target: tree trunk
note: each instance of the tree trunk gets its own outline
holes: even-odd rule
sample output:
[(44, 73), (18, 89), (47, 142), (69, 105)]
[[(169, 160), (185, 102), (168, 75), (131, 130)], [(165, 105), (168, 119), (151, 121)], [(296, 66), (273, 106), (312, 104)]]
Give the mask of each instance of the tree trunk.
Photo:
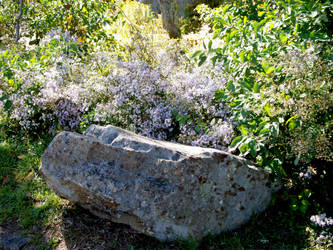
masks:
[(168, 32), (170, 37), (172, 38), (176, 38), (180, 36), (179, 18), (178, 11), (177, 0), (158, 0), (160, 7), (162, 15), (163, 26)]
[(17, 43), (20, 37), (20, 19), (22, 18), (23, 10), (23, 0), (20, 0), (19, 3), (20, 4), (19, 8), (19, 12), (16, 17), (15, 21), (16, 23), (15, 22), (16, 34), (16, 41)]

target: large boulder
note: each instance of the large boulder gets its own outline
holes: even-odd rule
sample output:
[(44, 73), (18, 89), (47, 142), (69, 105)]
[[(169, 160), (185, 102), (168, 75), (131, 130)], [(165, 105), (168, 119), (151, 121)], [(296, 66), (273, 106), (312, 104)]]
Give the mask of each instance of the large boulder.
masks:
[(247, 221), (252, 214), (264, 210), (270, 202), (272, 189), (269, 182), (267, 173), (253, 166), (251, 162), (228, 153), (213, 149), (187, 146), (175, 143), (153, 140), (112, 126), (102, 127), (93, 125), (83, 135), (70, 132), (63, 132), (57, 135), (46, 150), (42, 158), (42, 164), (40, 171), (49, 185), (58, 195), (82, 206), (98, 216), (110, 219), (115, 222), (127, 224), (139, 231), (162, 240), (191, 239), (199, 240), (208, 234), (217, 234), (223, 231), (235, 229)]

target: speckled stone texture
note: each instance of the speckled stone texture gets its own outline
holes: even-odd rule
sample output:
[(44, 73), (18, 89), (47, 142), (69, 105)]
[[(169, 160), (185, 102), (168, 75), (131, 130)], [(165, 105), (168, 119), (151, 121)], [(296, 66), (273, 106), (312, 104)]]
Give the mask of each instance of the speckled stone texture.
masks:
[(115, 222), (127, 224), (139, 231), (162, 240), (193, 239), (199, 240), (208, 234), (217, 234), (223, 231), (235, 229), (247, 221), (252, 214), (264, 210), (270, 202), (272, 189), (268, 180), (268, 174), (262, 170), (255, 167), (248, 161), (239, 157), (214, 149), (187, 146), (179, 144), (150, 139), (112, 126), (102, 127), (93, 125), (82, 135), (77, 133), (63, 132), (56, 136), (43, 155), (40, 171), (49, 185), (58, 195), (82, 206), (99, 216), (110, 219)]

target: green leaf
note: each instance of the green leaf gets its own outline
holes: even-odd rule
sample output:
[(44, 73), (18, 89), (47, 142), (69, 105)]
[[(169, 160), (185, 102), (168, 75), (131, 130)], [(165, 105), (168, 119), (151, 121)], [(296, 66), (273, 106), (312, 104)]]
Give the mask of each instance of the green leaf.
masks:
[(256, 93), (259, 93), (260, 91), (260, 87), (258, 83), (256, 81), (253, 87), (253, 91)]
[(7, 99), (8, 98), (8, 94), (5, 93), (0, 99), (0, 101), (3, 101)]
[(250, 153), (253, 158), (256, 158), (257, 155), (256, 140), (251, 140), (249, 144), (250, 149)]
[(200, 50), (198, 50), (194, 52), (191, 57), (192, 59), (198, 56), (200, 55), (198, 54), (202, 54), (202, 51)]
[(298, 30), (298, 24), (296, 24), (294, 30), (293, 35), (295, 36), (297, 34)]
[(215, 96), (214, 96), (217, 101), (219, 101), (223, 99), (226, 99), (228, 96), (225, 92), (224, 90), (218, 90), (217, 92), (216, 90)]
[(239, 127), (240, 132), (241, 130), (242, 135), (247, 135), (248, 133), (248, 132), (245, 127), (246, 126), (242, 125)]
[(242, 144), (239, 148), (240, 151), (244, 154), (246, 154), (249, 150), (249, 145), (247, 143), (243, 143), (245, 144)]
[(287, 42), (288, 38), (289, 37), (285, 36), (282, 32), (279, 34), (280, 41), (283, 45), (284, 44)]
[(222, 12), (223, 15), (227, 12), (230, 6), (231, 5), (226, 4), (223, 9)]
[(206, 62), (207, 56), (200, 56), (200, 60), (198, 64), (199, 68), (203, 63), (204, 65), (205, 60)]
[(264, 109), (266, 113), (269, 117), (272, 117), (272, 115), (270, 111), (271, 108), (269, 104), (267, 103), (264, 107)]
[(206, 55), (202, 54), (201, 54), (199, 58), (199, 62), (198, 65), (199, 67), (206, 61), (207, 57)]
[(299, 162), (300, 158), (300, 154), (299, 153), (294, 161), (294, 165), (297, 166)]
[(293, 120), (291, 120), (288, 124), (288, 128), (292, 131), (299, 126), (299, 121)]
[(208, 51), (211, 52), (212, 50), (212, 40), (210, 40), (208, 44)]
[(7, 111), (12, 107), (12, 101), (8, 100), (7, 100), (4, 105), (4, 110)]
[(229, 81), (228, 85), (227, 83), (227, 88), (230, 92), (234, 92), (235, 91), (235, 87), (232, 81)]
[(259, 11), (258, 14), (259, 17), (263, 16), (265, 13), (265, 11)]
[(295, 115), (293, 116), (286, 121), (285, 125), (289, 125), (287, 124), (298, 116)]
[(259, 135), (261, 135), (268, 134), (269, 130), (268, 128), (264, 128), (259, 131)]
[(241, 51), (239, 54), (239, 56), (241, 60), (242, 63), (244, 63), (246, 58), (245, 57), (245, 51)]
[(266, 74), (268, 75), (272, 73), (273, 71), (274, 73), (275, 67), (272, 66), (270, 67), (266, 70)]
[(189, 119), (185, 122), (189, 125), (192, 124), (193, 120), (191, 119)]
[(14, 73), (13, 72), (11, 69), (8, 69), (3, 73), (5, 77), (9, 80), (13, 78)]
[(244, 138), (243, 136), (239, 136), (233, 139), (235, 140), (232, 141), (230, 145), (230, 149), (231, 151), (235, 150), (242, 141)]
[(44, 55), (40, 57), (40, 61), (42, 61), (48, 57), (45, 55)]
[(7, 50), (3, 53), (3, 57), (7, 57), (9, 54), (9, 50)]
[(304, 199), (301, 201), (302, 207), (301, 205), (300, 210), (303, 214), (304, 213), (307, 211), (309, 205), (309, 201), (308, 201)]
[(266, 71), (269, 67), (269, 66), (268, 62), (264, 59), (262, 62), (262, 66), (265, 72), (266, 72)]
[(239, 81), (239, 84), (244, 87), (248, 89), (248, 90), (252, 90), (252, 86), (246, 82), (244, 81)]
[(218, 56), (215, 56), (211, 58), (213, 65), (214, 67), (216, 64), (216, 62), (218, 58)]
[(183, 116), (179, 114), (177, 114), (176, 117), (176, 121), (181, 121), (179, 120), (183, 119)]

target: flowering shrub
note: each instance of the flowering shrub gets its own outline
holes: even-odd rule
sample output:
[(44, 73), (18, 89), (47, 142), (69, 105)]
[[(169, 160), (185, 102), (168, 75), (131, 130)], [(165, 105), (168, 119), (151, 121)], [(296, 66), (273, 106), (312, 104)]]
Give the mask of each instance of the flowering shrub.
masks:
[(20, 126), (23, 130), (32, 130), (45, 129), (51, 125), (55, 127), (58, 123), (62, 125), (68, 125), (73, 128), (77, 126), (77, 122), (72, 120), (81, 112), (70, 105), (64, 96), (59, 95), (59, 91), (66, 83), (71, 63), (74, 64), (73, 60), (80, 52), (77, 42), (71, 39), (69, 34), (60, 35), (58, 31), (50, 35), (44, 46), (39, 47), (34, 51), (27, 52), (18, 48), (11, 51), (7, 50), (0, 54), (1, 72), (0, 78), (3, 83), (0, 91), (2, 106), (4, 110), (1, 117), (6, 122), (5, 124), (10, 127)]
[[(170, 60), (163, 60), (163, 62), (170, 62), (169, 66), (153, 68), (134, 56), (127, 62), (120, 60), (107, 52), (97, 52), (84, 62), (80, 60), (80, 44), (67, 33), (62, 34), (58, 31), (52, 31), (41, 41), (41, 45), (35, 55), (30, 55), (27, 64), (28, 72), (12, 64), (15, 57), (20, 64), (17, 54), (2, 53), (3, 64), (16, 69), (10, 76), (4, 71), (1, 78), (10, 86), (12, 82), (17, 82), (18, 86), (11, 88), (3, 88), (0, 93), (2, 97), (0, 103), (3, 113), (1, 123), (13, 128), (19, 126), (26, 131), (55, 130), (59, 129), (76, 130), (87, 126), (92, 123), (113, 124), (153, 138), (176, 141), (199, 146), (206, 146), (225, 149), (230, 142), (233, 131), (232, 116), (227, 105), (216, 102), (214, 98), (216, 90), (224, 87), (225, 82), (222, 75), (210, 73), (211, 69), (197, 68), (189, 71)], [(168, 67), (173, 70), (164, 70)]]
[(332, 246), (333, 246), (333, 234), (328, 230), (332, 229), (333, 223), (333, 218), (331, 217), (327, 217), (325, 213), (317, 215), (312, 215), (309, 220), (317, 226), (321, 228), (320, 233), (316, 234), (319, 235), (316, 239), (316, 242), (321, 245)]
[[(214, 103), (214, 94), (217, 88), (224, 86), (224, 80), (220, 81), (204, 76), (197, 68), (197, 72), (187, 73), (183, 71), (177, 75), (170, 77), (164, 76), (162, 72), (156, 69), (152, 69), (144, 62), (136, 60), (131, 62), (118, 62), (115, 68), (97, 87), (100, 97), (103, 101), (97, 103), (94, 112), (94, 117), (91, 121), (103, 123), (110, 122), (119, 126), (127, 128), (147, 136), (159, 139), (177, 140), (184, 143), (201, 146), (209, 146), (218, 148), (222, 148), (229, 144), (232, 131), (232, 118), (227, 106)], [(213, 120), (219, 120), (215, 123), (212, 123)]]

